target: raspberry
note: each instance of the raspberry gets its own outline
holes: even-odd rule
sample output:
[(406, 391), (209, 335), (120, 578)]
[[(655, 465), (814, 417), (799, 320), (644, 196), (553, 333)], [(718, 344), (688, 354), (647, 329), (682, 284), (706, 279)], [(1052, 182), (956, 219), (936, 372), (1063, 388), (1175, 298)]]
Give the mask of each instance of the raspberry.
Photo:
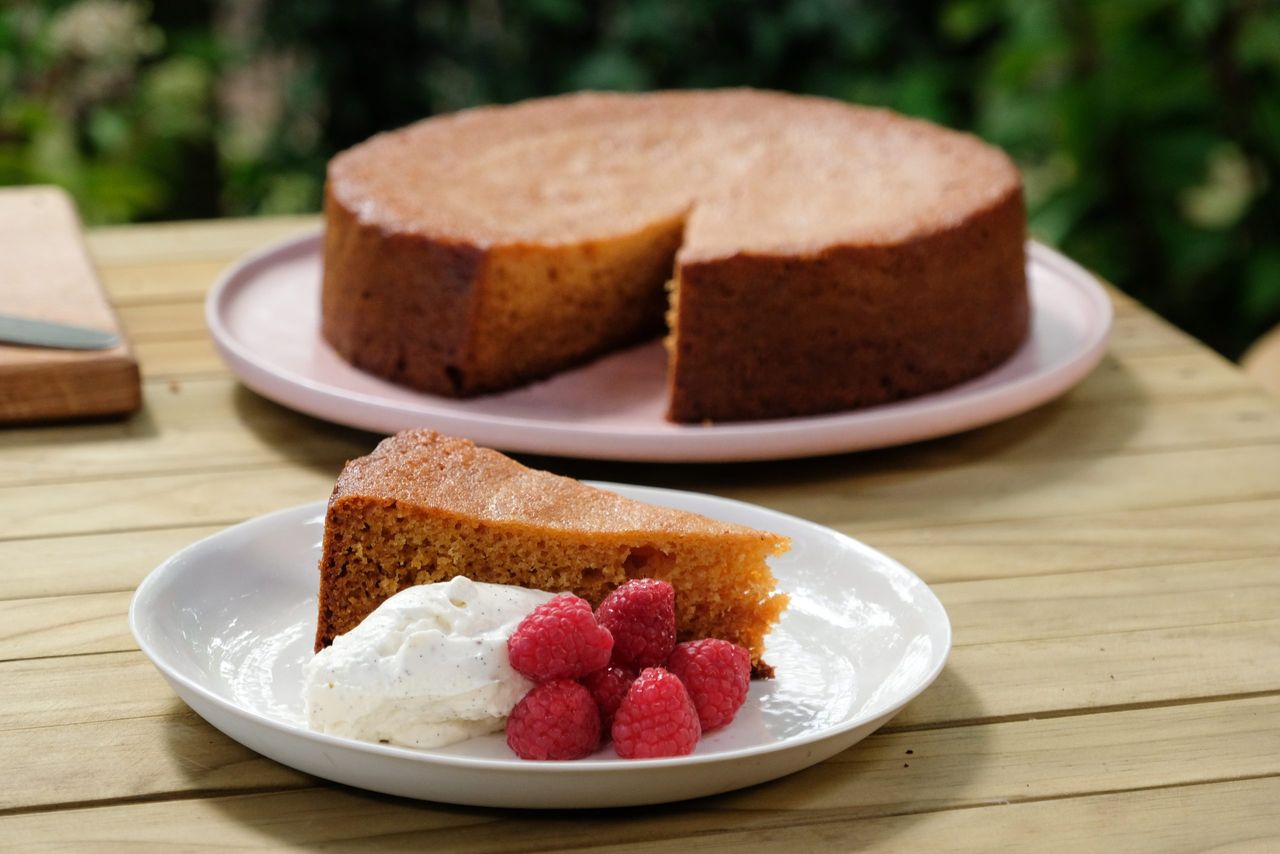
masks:
[(506, 733), (508, 746), (522, 759), (551, 760), (568, 760), (582, 758), (594, 752), (600, 744), (601, 728), (600, 716), (594, 699), (586, 688), (570, 680), (555, 680), (535, 686), (514, 708), (507, 720)]
[(750, 655), (745, 648), (727, 641), (716, 639), (706, 639), (682, 643), (676, 646), (667, 662), (667, 668), (683, 682), (697, 710), (702, 730), (706, 732), (728, 724), (745, 701), (749, 686), (751, 670)]
[(609, 731), (615, 713), (636, 677), (634, 673), (616, 666), (610, 666), (581, 678), (580, 682), (590, 691), (599, 707), (603, 732)]
[(545, 682), (557, 679), (573, 679), (603, 668), (608, 664), (613, 646), (613, 640), (608, 630), (598, 625), (588, 602), (571, 594), (562, 594), (534, 609), (520, 624), (508, 640), (509, 660), (514, 669), (537, 682)]
[(697, 712), (684, 686), (678, 678), (661, 668), (647, 668), (638, 676), (618, 708), (612, 724), (612, 736), (617, 754), (624, 758), (653, 758), (685, 755), (692, 752), (700, 736), (700, 728)]
[(610, 630), (614, 638), (613, 663), (638, 670), (648, 667), (661, 666), (674, 648), (676, 635), (674, 590), (669, 583), (655, 579), (637, 579), (625, 583), (610, 593), (601, 603), (596, 612), (597, 619), (601, 625)]

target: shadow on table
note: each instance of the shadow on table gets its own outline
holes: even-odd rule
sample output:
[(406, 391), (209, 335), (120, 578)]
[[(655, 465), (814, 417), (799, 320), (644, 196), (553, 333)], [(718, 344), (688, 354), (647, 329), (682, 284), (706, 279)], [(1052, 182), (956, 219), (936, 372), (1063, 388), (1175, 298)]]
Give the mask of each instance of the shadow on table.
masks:
[(92, 444), (106, 441), (127, 439), (142, 440), (153, 439), (160, 434), (154, 418), (146, 408), (145, 387), (143, 408), (136, 412), (124, 415), (97, 415), (72, 418), (42, 419), (2, 423), (0, 429), (4, 430), (3, 447), (7, 450), (16, 450), (24, 448), (46, 448), (50, 442), (50, 437), (41, 428), (58, 428), (57, 444), (61, 445)]
[(284, 459), (301, 467), (332, 475), (335, 480), (345, 460), (369, 453), (382, 437), (375, 434), (335, 424), (294, 411), (261, 396), (239, 384), (233, 393), (233, 404), (239, 423), (253, 434), (259, 442), (272, 448)]
[(1080, 466), (1129, 447), (1149, 416), (1142, 387), (1124, 364), (1108, 356), (1081, 386), (1064, 396), (1024, 414), (959, 434), (897, 447), (813, 458), (742, 463), (691, 464), (606, 462), (525, 456), (526, 463), (570, 476), (706, 492), (756, 502), (824, 524), (850, 528), (901, 524), (905, 518), (944, 518), (959, 508), (973, 508), (992, 497), (1015, 504), (1020, 490), (1052, 491), (1054, 482), (1078, 475)]
[[(1122, 363), (1108, 356), (1079, 388), (1030, 412), (960, 434), (892, 448), (812, 458), (740, 463), (633, 463), (516, 454), (526, 464), (568, 476), (707, 492), (763, 503), (825, 524), (874, 525), (897, 522), (906, 501), (915, 516), (928, 516), (928, 509), (959, 503), (972, 504), (987, 479), (1016, 467), (1034, 468), (1034, 477), (1006, 478), (996, 486), (1007, 501), (1020, 488), (1048, 489), (1054, 481), (1075, 473), (1085, 455), (1101, 456), (1125, 448), (1146, 419), (1141, 386)], [(286, 459), (311, 470), (337, 475), (343, 461), (370, 452), (382, 436), (296, 413), (239, 385), (234, 392), (234, 406), (241, 424)], [(834, 484), (837, 500), (831, 501)]]
[[(304, 789), (209, 798), (201, 803), (248, 830), (264, 845), (305, 847), (320, 844), (352, 845), (372, 843), (389, 850), (545, 850), (596, 845), (661, 845), (664, 840), (684, 849), (699, 841), (716, 848), (778, 849), (819, 844), (820, 850), (861, 848), (899, 837), (938, 811), (999, 801), (1018, 794), (999, 790), (992, 782), (983, 727), (955, 728), (939, 739), (936, 731), (894, 731), (892, 721), (885, 732), (876, 734), (824, 763), (775, 781), (718, 796), (656, 806), (591, 810), (498, 810), (419, 802), (330, 784)], [(968, 692), (972, 690), (953, 675), (949, 692)]]

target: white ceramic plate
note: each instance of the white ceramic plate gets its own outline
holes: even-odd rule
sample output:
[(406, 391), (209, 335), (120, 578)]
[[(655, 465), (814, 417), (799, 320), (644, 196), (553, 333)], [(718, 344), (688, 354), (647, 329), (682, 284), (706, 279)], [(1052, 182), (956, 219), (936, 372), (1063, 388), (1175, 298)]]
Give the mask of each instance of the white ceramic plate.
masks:
[(793, 549), (773, 563), (781, 588), (791, 595), (790, 607), (768, 640), (767, 659), (778, 671), (775, 679), (753, 682), (747, 702), (729, 726), (704, 738), (690, 757), (635, 761), (619, 760), (609, 747), (586, 759), (569, 762), (530, 762), (514, 758), (500, 733), (429, 751), (363, 742), (311, 732), (302, 724), (302, 666), (311, 654), (315, 630), (317, 574), (324, 510), (322, 502), (281, 511), (234, 526), (180, 551), (152, 572), (137, 589), (130, 611), (131, 628), (139, 644), (184, 701), (211, 724), (257, 752), (308, 773), (342, 783), (396, 795), (469, 805), (532, 808), (568, 808), (640, 805), (703, 796), (764, 782), (816, 764), (863, 739), (926, 688), (941, 671), (951, 644), (950, 624), (942, 605), (921, 580), (887, 556), (830, 529), (752, 505), (704, 495), (644, 487), (599, 484), (636, 499), (676, 507), (790, 536)]
[(359, 371), (340, 358), (319, 336), (320, 234), (281, 242), (236, 264), (221, 277), (207, 297), (206, 319), (217, 348), (228, 365), (251, 389), (289, 407), (337, 423), (383, 433), (425, 426), (505, 450), (588, 458), (670, 462), (781, 459), (876, 448), (951, 434), (1020, 414), (1065, 392), (1096, 366), (1104, 351), (1113, 312), (1108, 297), (1096, 280), (1082, 268), (1042, 244), (1028, 243), (1028, 268), (1034, 321), (1028, 341), (1008, 362), (982, 377), (942, 392), (887, 405), (831, 415), (711, 425), (677, 425), (666, 421), (665, 353), (659, 341), (633, 348), (519, 390), (468, 400), (457, 400), (415, 392)]

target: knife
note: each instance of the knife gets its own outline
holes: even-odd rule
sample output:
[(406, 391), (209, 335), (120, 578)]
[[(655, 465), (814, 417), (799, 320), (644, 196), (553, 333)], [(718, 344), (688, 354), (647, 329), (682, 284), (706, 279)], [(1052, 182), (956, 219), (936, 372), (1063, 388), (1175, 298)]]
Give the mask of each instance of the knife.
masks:
[(50, 348), (80, 350), (95, 350), (112, 348), (119, 343), (119, 337), (112, 333), (69, 324), (51, 322), (9, 315), (0, 314), (0, 343)]

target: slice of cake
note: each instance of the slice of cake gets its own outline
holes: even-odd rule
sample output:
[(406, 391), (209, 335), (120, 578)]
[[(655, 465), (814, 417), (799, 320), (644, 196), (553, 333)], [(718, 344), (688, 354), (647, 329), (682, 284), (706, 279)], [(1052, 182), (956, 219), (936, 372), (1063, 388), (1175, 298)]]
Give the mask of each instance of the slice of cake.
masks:
[(321, 562), (317, 651), (354, 627), (388, 597), (409, 586), (465, 576), (477, 581), (578, 594), (596, 606), (614, 588), (633, 577), (666, 579), (676, 590), (679, 640), (716, 636), (748, 648), (757, 674), (769, 673), (762, 660), (765, 636), (786, 606), (787, 596), (778, 592), (766, 559), (789, 548), (787, 538), (691, 513), (642, 503), (547, 472), (530, 469), (497, 452), (423, 429), (386, 438), (370, 455), (346, 463), (328, 504)]

